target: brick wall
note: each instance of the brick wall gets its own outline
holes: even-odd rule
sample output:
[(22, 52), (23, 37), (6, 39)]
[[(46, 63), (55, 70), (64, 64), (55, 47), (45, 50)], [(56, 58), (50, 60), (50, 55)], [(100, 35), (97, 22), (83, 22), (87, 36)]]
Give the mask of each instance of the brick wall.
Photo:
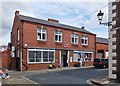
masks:
[(2, 59), (2, 68), (5, 69), (3, 68), (8, 68), (10, 60), (9, 54), (10, 54), (8, 50), (6, 50), (1, 53)]
[(117, 26), (117, 35), (116, 39), (117, 47), (117, 80), (120, 84), (120, 9), (119, 11), (120, 6), (120, 0), (118, 0), (119, 2), (118, 2), (116, 7), (117, 11), (116, 13), (117, 17), (116, 28)]
[[(77, 50), (75, 49), (81, 50), (79, 49), (84, 50), (95, 50), (95, 45), (94, 47), (95, 43), (95, 38), (94, 40), (95, 35), (88, 34), (80, 32), (68, 30), (54, 27), (44, 25), (27, 22), (24, 22), (23, 25), (23, 31), (24, 35), (23, 40), (24, 44), (27, 44), (29, 48), (30, 47), (41, 47), (45, 48), (43, 47), (52, 48), (50, 47), (55, 48), (61, 48), (68, 49)], [(37, 38), (37, 27), (41, 27), (39, 26), (44, 26), (47, 30), (47, 41), (38, 41)], [(54, 31), (57, 30), (58, 30), (58, 29), (63, 32), (63, 41), (62, 43), (58, 43), (54, 42)], [(79, 34), (79, 43), (78, 45), (71, 44), (71, 33), (74, 33)], [(84, 35), (86, 34), (89, 38), (89, 42), (88, 46), (82, 46), (81, 43), (81, 38), (80, 38), (83, 34)], [(64, 48), (64, 44), (67, 43), (68, 43), (68, 48)]]
[(104, 55), (106, 58), (106, 52), (108, 49), (108, 44), (96, 43), (96, 59), (98, 56), (98, 50), (104, 50)]
[(117, 81), (120, 82), (120, 27), (117, 31), (117, 42), (116, 40), (117, 44)]

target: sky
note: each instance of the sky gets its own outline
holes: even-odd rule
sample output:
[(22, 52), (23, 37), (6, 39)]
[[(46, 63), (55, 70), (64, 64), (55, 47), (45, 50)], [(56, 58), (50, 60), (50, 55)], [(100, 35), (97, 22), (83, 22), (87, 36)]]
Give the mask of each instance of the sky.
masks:
[(8, 2), (8, 0), (2, 0), (4, 1), (0, 2), (0, 12), (2, 16), (0, 18), (3, 21), (1, 22), (0, 20), (0, 27), (1, 25), (0, 34), (0, 45), (7, 45), (10, 40), (10, 33), (12, 29), (14, 17), (16, 15), (14, 14), (16, 10), (19, 10), (21, 15), (24, 15), (29, 16), (46, 20), (49, 18), (50, 18), (54, 19), (59, 20), (60, 23), (74, 26), (78, 27), (82, 27), (84, 26), (86, 30), (90, 31), (90, 32), (94, 33), (99, 37), (108, 38), (108, 27), (103, 25), (99, 25), (98, 19), (97, 16), (97, 12), (98, 14), (99, 10), (103, 10), (101, 11), (104, 12), (103, 22), (107, 22), (108, 20), (108, 2), (104, 0), (68, 0), (56, 0), (56, 2), (53, 0), (45, 0), (47, 1), (39, 0), (29, 0), (29, 2), (25, 1), (25, 2), (19, 0), (13, 1), (15, 0), (12, 0)]

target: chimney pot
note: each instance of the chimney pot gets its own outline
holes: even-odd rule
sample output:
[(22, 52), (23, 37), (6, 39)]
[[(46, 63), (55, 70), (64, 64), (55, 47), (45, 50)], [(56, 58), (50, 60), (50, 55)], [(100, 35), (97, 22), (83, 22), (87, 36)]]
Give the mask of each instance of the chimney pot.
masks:
[(49, 17), (48, 21), (50, 22), (59, 23), (59, 21), (54, 19), (50, 19)]
[(86, 27), (83, 27), (85, 26), (81, 27), (83, 29)]
[(19, 14), (19, 11), (16, 10), (15, 13), (15, 15)]

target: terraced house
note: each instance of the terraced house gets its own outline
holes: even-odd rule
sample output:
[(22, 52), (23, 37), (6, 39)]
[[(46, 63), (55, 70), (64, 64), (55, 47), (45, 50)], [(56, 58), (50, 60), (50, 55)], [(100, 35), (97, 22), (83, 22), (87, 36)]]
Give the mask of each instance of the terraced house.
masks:
[(82, 26), (82, 28), (75, 27), (59, 23), (59, 21), (54, 19), (48, 19), (48, 21), (27, 16), (21, 15), (20, 16), (19, 11), (16, 11), (12, 29), (11, 33), (11, 37), (12, 51), (11, 49), (12, 58), (14, 58), (14, 62), (12, 59), (12, 68), (23, 71), (21, 70), (35, 70), (39, 69), (48, 68), (48, 64), (52, 62), (54, 63), (56, 67), (63, 66), (63, 67), (70, 66), (74, 66), (75, 63), (78, 62), (78, 57), (82, 57), (84, 59), (85, 65), (84, 63), (85, 66), (90, 65), (92, 65), (93, 60), (95, 57), (95, 51), (96, 35), (86, 30)]

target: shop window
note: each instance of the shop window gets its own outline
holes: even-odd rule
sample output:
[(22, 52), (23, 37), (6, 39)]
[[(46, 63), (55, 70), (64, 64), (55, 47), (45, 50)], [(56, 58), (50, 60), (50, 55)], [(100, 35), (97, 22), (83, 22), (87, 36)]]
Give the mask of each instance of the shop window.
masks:
[(54, 60), (54, 52), (49, 52), (49, 62), (53, 62)]
[(36, 62), (41, 62), (41, 51), (37, 51), (36, 54)]
[(54, 50), (49, 50), (41, 49), (35, 50), (37, 49), (31, 49), (33, 50), (28, 50), (29, 55), (28, 53), (28, 59), (29, 59), (28, 63), (40, 63), (49, 62), (53, 62), (54, 60)]
[(93, 53), (82, 53), (83, 62), (84, 61), (92, 61), (93, 59)]
[(48, 51), (44, 51), (43, 54), (43, 62), (48, 62)]
[(73, 56), (73, 62), (78, 62), (78, 53), (74, 53)]
[(93, 61), (93, 52), (88, 52), (76, 51), (78, 52), (75, 51), (73, 55), (73, 58), (74, 62), (78, 62), (78, 57), (83, 59), (83, 61)]

